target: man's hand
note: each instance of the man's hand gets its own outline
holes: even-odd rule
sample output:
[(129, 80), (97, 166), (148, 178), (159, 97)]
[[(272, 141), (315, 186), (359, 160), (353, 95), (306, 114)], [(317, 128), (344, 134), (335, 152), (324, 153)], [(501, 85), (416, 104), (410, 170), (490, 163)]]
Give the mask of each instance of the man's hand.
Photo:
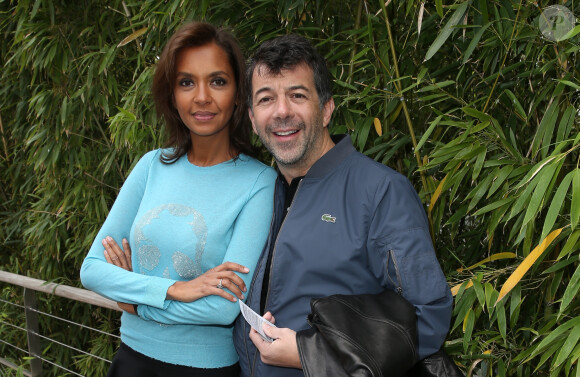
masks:
[[(263, 327), (265, 334), (275, 339), (273, 342), (264, 341), (257, 331), (251, 329), (249, 336), (252, 341), (255, 345), (260, 353), (262, 362), (266, 364), (283, 367), (302, 369), (296, 341), (296, 332), (287, 328), (278, 328), (269, 326), (264, 324)], [(275, 323), (275, 319), (269, 311), (263, 317), (270, 322)]]

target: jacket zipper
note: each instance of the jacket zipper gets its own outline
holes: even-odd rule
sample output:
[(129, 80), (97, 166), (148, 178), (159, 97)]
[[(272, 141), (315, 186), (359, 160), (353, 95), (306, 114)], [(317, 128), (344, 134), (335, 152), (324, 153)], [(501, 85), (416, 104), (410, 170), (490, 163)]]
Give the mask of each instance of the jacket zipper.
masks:
[[(272, 276), (272, 267), (274, 263), (275, 252), (279, 236), (284, 226), (286, 220), (290, 212), (290, 208), (292, 207), (296, 197), (303, 183), (303, 179), (301, 179), (299, 183), (291, 203), (288, 208), (288, 212), (285, 217), (281, 225), (275, 240), (274, 245), (272, 249), (272, 256), (270, 264), (270, 274), (268, 278), (268, 289), (266, 295), (266, 301), (264, 307), (266, 309), (268, 301), (271, 286)], [(251, 376), (253, 377), (256, 370), (256, 363), (258, 354), (257, 349), (254, 357), (253, 366), (251, 369)], [(275, 220), (275, 217), (273, 217), (271, 225), (271, 230)], [(274, 201), (276, 197), (276, 192), (277, 188), (275, 188)], [(284, 207), (283, 210), (287, 210)]]
[[(394, 265), (397, 281), (397, 286), (395, 290), (400, 296), (402, 293), (402, 284), (400, 276), (399, 268), (393, 251), (391, 248), (388, 252), (390, 257), (388, 260), (392, 259)], [(388, 261), (387, 262), (387, 275), (388, 273)]]
[[(256, 353), (252, 363), (249, 357), (248, 344), (248, 337), (243, 337), (244, 341), (246, 352), (248, 359), (248, 364), (250, 365), (251, 377), (253, 377), (255, 369), (256, 362), (257, 352)], [(269, 232), (271, 232), (275, 223), (276, 216), (274, 212), (271, 222)], [(274, 203), (276, 198), (276, 191), (278, 190), (277, 185), (275, 185), (273, 197)], [(247, 335), (249, 333), (247, 324), (244, 320), (244, 330)], [(247, 300), (249, 303), (253, 295), (253, 290), (248, 294)], [(253, 287), (257, 276), (254, 276), (251, 282), (251, 284)], [(255, 267), (258, 271), (261, 267), (261, 264)]]
[(270, 264), (270, 274), (268, 278), (268, 288), (266, 296), (266, 301), (264, 307), (265, 308), (267, 307), (271, 285), (272, 279), (272, 267), (274, 263), (275, 254), (278, 240), (279, 236), (282, 231), (287, 218), (290, 214), (290, 210), (292, 207), (296, 197), (303, 183), (303, 179), (301, 179), (299, 183), (291, 203), (288, 208), (288, 212), (285, 217), (281, 225), (275, 240), (274, 246), (272, 249), (272, 256)]

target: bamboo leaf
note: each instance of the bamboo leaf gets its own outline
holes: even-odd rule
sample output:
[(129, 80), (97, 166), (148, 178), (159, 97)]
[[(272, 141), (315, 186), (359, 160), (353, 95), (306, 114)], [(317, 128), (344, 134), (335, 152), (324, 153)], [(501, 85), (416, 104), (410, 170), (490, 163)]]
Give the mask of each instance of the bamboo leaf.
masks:
[(463, 346), (464, 352), (467, 352), (467, 349), (472, 336), (473, 329), (475, 324), (475, 314), (471, 308), (470, 308), (464, 318), (463, 325), (463, 333), (464, 331), (463, 340)]
[(580, 85), (577, 84), (568, 80), (564, 80), (560, 79), (557, 81), (563, 84), (571, 87), (576, 90), (580, 90)]
[(572, 198), (570, 215), (571, 217), (571, 228), (573, 231), (576, 227), (580, 218), (580, 169), (574, 169), (574, 174), (572, 184)]
[(578, 265), (562, 297), (562, 301), (560, 307), (559, 316), (561, 316), (576, 296), (577, 293), (580, 288), (580, 265)]
[[(530, 183), (527, 188), (523, 191), (517, 199), (513, 206), (508, 219), (508, 221), (520, 213), (528, 202), (530, 197), (538, 182), (538, 179), (533, 179)], [(523, 217), (522, 220), (523, 222)]]
[(577, 262), (577, 260), (573, 258), (562, 260), (561, 260), (547, 269), (542, 272), (542, 275), (549, 274), (556, 272), (572, 264)]
[(462, 111), (468, 115), (478, 119), (483, 122), (487, 122), (491, 120), (491, 116), (487, 114), (470, 107), (464, 107), (463, 106)]
[(572, 38), (579, 33), (580, 33), (580, 25), (577, 25), (571, 30), (563, 36), (562, 35), (559, 39), (558, 37), (558, 42), (559, 42)]
[(359, 150), (363, 150), (369, 135), (370, 129), (373, 123), (373, 119), (371, 118), (368, 118), (364, 119), (363, 124), (359, 132), (357, 137)]
[(485, 308), (485, 294), (484, 289), (480, 282), (476, 279), (472, 279), (474, 289), (476, 293), (477, 298), (481, 308)]
[(514, 288), (511, 293), (510, 298), (510, 324), (513, 329), (516, 326), (521, 306), (523, 302), (521, 295), (521, 284), (517, 284)]
[(463, 283), (458, 284), (451, 288), (451, 292), (453, 296), (456, 296), (461, 288), (465, 283), (464, 290), (466, 290), (474, 285), (473, 284), (473, 283), (470, 279), (467, 283), (463, 282)]
[(440, 82), (420, 88), (417, 92), (427, 92), (441, 89), (450, 85), (456, 84), (456, 82), (452, 80), (447, 80)]
[(507, 165), (500, 169), (500, 170), (497, 174), (492, 184), (488, 193), (487, 198), (491, 197), (503, 183), (514, 169), (512, 165)]
[(487, 148), (483, 147), (482, 151), (479, 153), (473, 166), (472, 179), (472, 181), (475, 181), (478, 177), (480, 173), (484, 163), (487, 152)]
[(497, 320), (499, 330), (502, 337), (504, 341), (504, 343), (506, 342), (507, 326), (507, 322), (506, 318), (505, 307), (503, 302), (499, 302), (496, 306)]
[[(493, 178), (490, 174), (477, 186), (472, 190), (473, 194), (473, 198), (470, 202), (468, 206), (468, 212), (470, 212), (478, 203), (483, 197), (487, 191), (490, 185)], [(468, 197), (471, 195), (471, 191), (470, 193)]]
[[(568, 106), (561, 118), (560, 123), (558, 127), (557, 137), (556, 142), (559, 143), (568, 138), (571, 130), (574, 123), (575, 114), (576, 110), (573, 106)], [(580, 87), (576, 90), (580, 91)]]
[(375, 117), (373, 121), (374, 123), (375, 130), (379, 136), (382, 136), (382, 128), (381, 123), (379, 119)]
[(534, 357), (541, 352), (546, 348), (554, 341), (559, 338), (563, 335), (567, 333), (570, 328), (575, 328), (580, 327), (580, 316), (573, 318), (559, 326), (548, 334), (537, 346), (534, 350), (529, 357), (529, 359)]
[(480, 28), (476, 34), (475, 34), (463, 55), (463, 59), (462, 64), (464, 64), (468, 61), (480, 40), (483, 34), (486, 30), (491, 24), (492, 23), (487, 23), (486, 25)]
[(471, 270), (479, 266), (492, 261), (504, 259), (512, 259), (516, 257), (516, 254), (511, 252), (503, 252), (499, 253), (493, 254), (486, 258), (466, 268), (461, 268), (457, 269), (457, 272), (462, 272), (465, 270)]
[(470, 3), (470, 1), (465, 1), (459, 5), (455, 11), (434, 41), (428, 50), (425, 57), (424, 61), (429, 60), (441, 47), (446, 41), (452, 33), (453, 29), (461, 20), (466, 10)]
[(435, 128), (439, 123), (444, 115), (439, 115), (432, 121), (429, 127), (425, 132), (421, 138), (415, 150), (419, 153), (419, 152), (421, 148), (427, 140)]
[(555, 178), (553, 174), (557, 171), (560, 164), (554, 163), (549, 166), (541, 172), (538, 176), (538, 183), (535, 188), (528, 205), (522, 226), (526, 226), (531, 219), (537, 216), (538, 213), (542, 208), (541, 204), (544, 198), (547, 189), (551, 181)]
[(542, 159), (547, 155), (547, 150), (548, 144), (544, 138), (551, 138), (552, 134), (547, 132), (550, 130), (553, 130), (558, 116), (558, 102), (554, 101), (548, 108), (544, 114), (534, 138), (532, 145), (532, 155), (536, 156), (540, 148), (543, 147)]
[(444, 186), (445, 182), (449, 176), (449, 175), (453, 173), (451, 172), (445, 176), (439, 184), (432, 196), (431, 199), (430, 204), (428, 208), (428, 212), (431, 213), (433, 208), (439, 197), (441, 193)]
[(557, 258), (557, 260), (559, 260), (563, 258), (568, 255), (568, 254), (574, 250), (577, 242), (580, 237), (580, 229), (576, 229), (570, 236), (561, 251)]
[(564, 228), (560, 228), (549, 234), (521, 263), (505, 282), (501, 289), (498, 297), (496, 301), (496, 305), (501, 300), (517, 285), (524, 275), (549, 246), (552, 242), (561, 232)]
[(462, 206), (447, 220), (446, 225), (452, 224), (456, 224), (459, 221), (464, 218), (467, 212), (467, 206), (465, 205), (463, 206)]
[(560, 154), (552, 156), (551, 156), (544, 159), (535, 165), (533, 169), (531, 169), (515, 188), (516, 190), (530, 182), (545, 166), (554, 160), (560, 158), (565, 157), (564, 155)]
[(526, 113), (521, 104), (515, 95), (511, 90), (505, 88), (504, 93), (506, 93), (510, 99), (511, 103), (514, 105), (516, 114), (518, 114), (522, 119), (527, 121), (527, 117)]
[(417, 24), (417, 33), (419, 37), (419, 34), (420, 36), (423, 19), (425, 4), (425, 2), (421, 2), (420, 8), (418, 13)]
[(472, 215), (476, 216), (479, 216), (511, 203), (517, 198), (511, 196), (506, 198), (505, 198), (487, 205), (481, 208)]
[(557, 190), (553, 197), (544, 222), (542, 233), (540, 238), (543, 239), (548, 233), (552, 228), (555, 223), (558, 216), (563, 203), (566, 197), (567, 192), (573, 177), (574, 172), (572, 171), (566, 175), (559, 185)]
[(435, 3), (436, 7), (436, 11), (440, 18), (443, 19), (444, 16), (442, 4), (442, 0), (436, 0)]

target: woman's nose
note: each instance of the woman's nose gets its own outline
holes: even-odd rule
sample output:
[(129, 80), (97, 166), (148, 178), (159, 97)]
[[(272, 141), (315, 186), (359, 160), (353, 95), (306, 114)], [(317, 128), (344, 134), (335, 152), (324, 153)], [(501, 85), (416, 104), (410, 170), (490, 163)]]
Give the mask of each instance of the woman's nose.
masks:
[(194, 97), (194, 102), (202, 104), (206, 104), (211, 102), (211, 96), (209, 92), (209, 89), (204, 85), (199, 85), (195, 88)]

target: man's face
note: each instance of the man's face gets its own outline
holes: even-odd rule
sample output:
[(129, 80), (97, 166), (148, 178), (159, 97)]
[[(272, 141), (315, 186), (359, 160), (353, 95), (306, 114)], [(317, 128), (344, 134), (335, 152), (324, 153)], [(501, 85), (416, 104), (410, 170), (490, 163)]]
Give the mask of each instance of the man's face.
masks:
[(326, 150), (322, 151), (327, 133), (325, 129), (329, 122), (334, 106), (332, 99), (327, 102), (321, 110), (317, 92), (315, 88), (313, 72), (305, 63), (288, 70), (284, 70), (278, 75), (271, 75), (263, 65), (256, 66), (252, 78), (252, 102), (253, 108), (249, 112), (254, 131), (259, 137), (281, 167), (298, 167), (307, 169), (311, 167)]

